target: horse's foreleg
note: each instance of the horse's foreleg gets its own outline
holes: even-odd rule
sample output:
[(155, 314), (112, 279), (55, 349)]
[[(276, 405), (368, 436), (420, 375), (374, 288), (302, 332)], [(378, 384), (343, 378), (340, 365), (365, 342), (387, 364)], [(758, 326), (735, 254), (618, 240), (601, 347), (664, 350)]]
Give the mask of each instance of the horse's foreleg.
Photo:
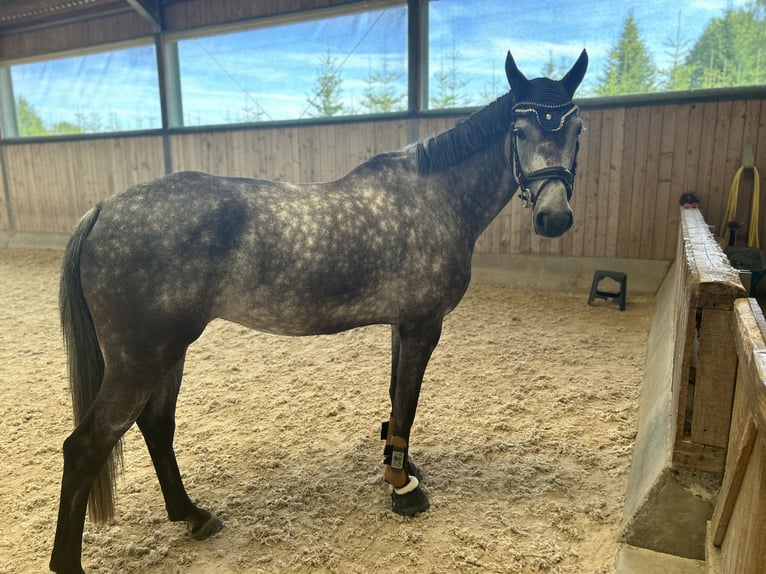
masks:
[(391, 377), (389, 390), (389, 394), (391, 402), (392, 412), (396, 393), (396, 387), (398, 376), (399, 354), (400, 354), (401, 338), (399, 332), (399, 325), (395, 323), (392, 327), (391, 354)]
[(430, 357), (439, 340), (441, 329), (441, 317), (435, 320), (400, 324), (392, 337), (392, 378), (390, 392), (392, 400), (392, 414), (386, 430), (385, 468), (385, 479), (393, 487), (392, 498), (393, 510), (399, 514), (412, 515), (427, 509), (430, 505), (427, 497), (418, 483), (419, 471), (408, 460), (408, 450), (411, 428), (415, 415), (423, 376)]
[[(399, 359), (401, 340), (398, 323), (392, 326), (391, 353), (391, 374), (389, 392), (391, 407), (390, 420), (383, 423), (381, 435), (381, 440), (386, 440), (386, 459), (391, 448), (391, 441), (393, 434), (394, 425), (393, 420), (393, 411), (398, 377)], [(421, 470), (413, 461), (409, 454), (406, 462), (407, 466), (406, 470), (408, 474), (416, 477), (418, 481), (423, 481), (423, 476)]]
[(220, 531), (224, 524), (212, 513), (193, 504), (186, 493), (177, 463), (173, 447), (175, 428), (175, 414), (177, 398), (180, 388), (183, 372), (184, 360), (182, 357), (162, 380), (136, 422), (141, 431), (152, 459), (164, 498), (169, 520), (174, 521), (185, 521), (192, 537), (199, 540), (207, 538)]

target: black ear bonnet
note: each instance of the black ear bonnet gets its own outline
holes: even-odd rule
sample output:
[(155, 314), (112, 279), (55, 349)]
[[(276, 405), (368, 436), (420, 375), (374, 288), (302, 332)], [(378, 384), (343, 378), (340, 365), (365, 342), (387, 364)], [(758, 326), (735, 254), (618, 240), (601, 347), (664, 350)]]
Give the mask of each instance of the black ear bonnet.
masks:
[(556, 132), (563, 128), (569, 118), (577, 113), (579, 109), (574, 103), (561, 83), (547, 78), (538, 78), (530, 81), (528, 85), (529, 89), (518, 95), (518, 99), (514, 106), (513, 111), (515, 115), (528, 114), (533, 114), (544, 131), (549, 132)]

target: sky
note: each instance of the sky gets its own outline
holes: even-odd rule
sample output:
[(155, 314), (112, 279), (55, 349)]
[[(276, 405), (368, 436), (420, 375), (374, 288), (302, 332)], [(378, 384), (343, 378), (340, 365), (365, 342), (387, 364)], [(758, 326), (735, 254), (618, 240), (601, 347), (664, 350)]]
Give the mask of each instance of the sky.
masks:
[[(330, 57), (342, 76), (341, 95), (347, 113), (363, 113), (363, 94), (371, 74), (387, 71), (400, 93), (406, 92), (407, 38), (407, 8), (403, 7), (214, 36), (179, 40), (179, 53), (185, 125), (205, 125), (253, 120), (263, 121), (311, 117), (313, 110), (308, 101), (314, 91), (322, 57)], [(505, 54), (510, 50), (523, 73), (530, 77), (540, 76), (550, 59), (565, 72), (585, 47), (591, 62), (583, 87), (584, 91), (595, 86), (605, 67), (609, 50), (618, 40), (625, 20), (632, 10), (642, 36), (659, 69), (669, 66), (668, 40), (678, 38), (691, 46), (712, 18), (721, 17), (726, 9), (744, 7), (748, 0), (548, 0), (432, 0), (429, 15), (429, 65), (434, 92), (438, 83), (433, 75), (448, 68), (454, 59), (471, 106), (476, 105), (492, 90), (498, 95), (508, 89), (504, 74)], [(153, 44), (114, 51), (11, 66), (14, 93), (30, 102), (48, 126), (60, 121), (85, 122), (100, 129), (144, 129), (161, 127), (154, 48)]]

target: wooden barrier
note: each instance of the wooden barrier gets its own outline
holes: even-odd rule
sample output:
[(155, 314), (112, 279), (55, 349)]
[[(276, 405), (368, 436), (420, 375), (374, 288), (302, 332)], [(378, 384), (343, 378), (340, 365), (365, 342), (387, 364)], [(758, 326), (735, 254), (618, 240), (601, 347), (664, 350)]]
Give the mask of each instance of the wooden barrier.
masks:
[(737, 272), (730, 266), (698, 209), (682, 209), (676, 260), (661, 287), (648, 341), (647, 362), (641, 393), (637, 436), (627, 490), (622, 532), (624, 541), (633, 545), (690, 558), (703, 559), (705, 551), (705, 525), (713, 510), (712, 501), (722, 477), (729, 431), (736, 366), (734, 344), (733, 303), (746, 294)]
[(766, 569), (766, 451), (766, 321), (755, 299), (742, 299), (735, 302), (736, 332), (736, 355), (738, 363), (735, 397), (724, 478), (712, 518), (708, 525), (706, 560), (709, 574), (762, 574)]
[(678, 395), (675, 444), (673, 458), (676, 465), (717, 473), (723, 472), (730, 422), (736, 370), (733, 335), (734, 317), (732, 312), (734, 300), (747, 295), (737, 271), (733, 269), (698, 210), (681, 209), (682, 232), (679, 239), (680, 271), (677, 305), (679, 316), (678, 332), (683, 337), (675, 349), (673, 380), (674, 394)]

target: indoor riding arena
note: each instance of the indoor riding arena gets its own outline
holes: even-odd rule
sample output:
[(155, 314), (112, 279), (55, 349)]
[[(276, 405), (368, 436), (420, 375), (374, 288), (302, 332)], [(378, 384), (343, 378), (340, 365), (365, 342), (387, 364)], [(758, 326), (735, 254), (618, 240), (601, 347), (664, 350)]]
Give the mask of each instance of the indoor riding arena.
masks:
[[(696, 74), (713, 30), (747, 20), (750, 47), (765, 45), (766, 13), (760, 3), (686, 1), (669, 18), (654, 0), (621, 3), (578, 0), (546, 7), (532, 2), (433, 0), (0, 0), (0, 454), (4, 457), (0, 482), (0, 573), (337, 573), (764, 574), (766, 561), (766, 323), (759, 301), (766, 299), (759, 169), (766, 166), (766, 70)], [(628, 86), (616, 62), (639, 43), (655, 58), (647, 83)], [(115, 467), (113, 514), (99, 510), (97, 473), (125, 428)], [(78, 381), (96, 381), (89, 396)]]

